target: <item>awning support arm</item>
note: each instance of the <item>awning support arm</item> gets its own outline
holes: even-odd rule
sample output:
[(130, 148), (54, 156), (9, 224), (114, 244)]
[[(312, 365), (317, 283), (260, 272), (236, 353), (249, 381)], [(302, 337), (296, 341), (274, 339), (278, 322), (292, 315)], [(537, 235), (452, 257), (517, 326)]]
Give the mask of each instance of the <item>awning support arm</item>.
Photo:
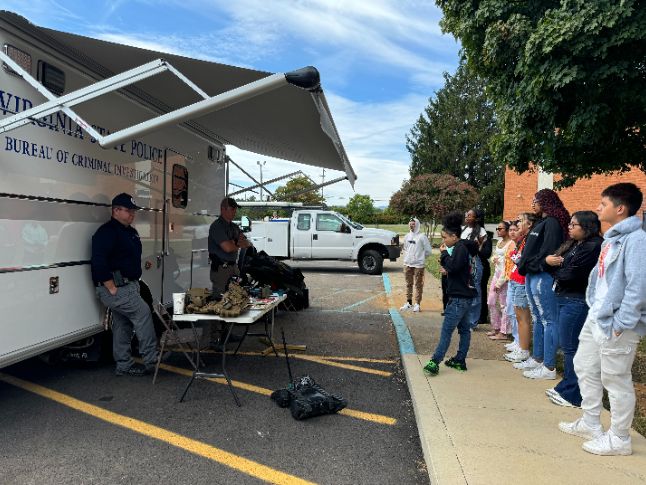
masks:
[(310, 192), (315, 191), (326, 186), (334, 184), (345, 180), (349, 180), (347, 175), (334, 179), (315, 185), (303, 190), (286, 194), (286, 197), (294, 197)]
[[(269, 180), (263, 181), (263, 185), (262, 190), (268, 190), (263, 186), (269, 185), (282, 180), (288, 178), (295, 176), (299, 174), (304, 174), (301, 170), (294, 172)], [(231, 197), (260, 187), (260, 184), (256, 184), (248, 187), (241, 187), (242, 190), (239, 190), (235, 192), (227, 194)]]
[[(58, 98), (43, 86), (5, 53), (0, 51), (0, 59), (49, 100), (45, 103), (12, 116), (0, 123), (0, 133), (6, 132), (62, 110), (69, 116), (85, 131), (98, 141), (103, 148), (110, 148), (137, 137), (173, 125), (225, 108), (239, 102), (290, 84), (312, 91), (319, 89), (318, 71), (310, 67), (284, 74), (274, 74), (211, 97), (163, 59), (156, 60), (64, 95)], [(72, 106), (112, 92), (167, 70), (176, 75), (205, 99), (111, 134), (103, 136), (91, 127), (91, 125), (71, 110)]]
[(28, 83), (49, 100), (35, 107), (12, 116), (0, 123), (0, 134), (17, 128), (59, 111), (63, 111), (69, 116), (85, 131), (100, 142), (104, 137), (90, 126), (91, 125), (73, 111), (71, 107), (119, 89), (167, 70), (165, 60), (156, 60), (107, 79), (95, 83), (62, 96), (58, 98), (4, 53), (0, 51), (0, 59), (16, 72)]
[(263, 190), (267, 191), (273, 198), (273, 194), (270, 191), (265, 188), (264, 187), (264, 183), (262, 184), (257, 180), (250, 174), (228, 156), (226, 156), (226, 161), (236, 166), (239, 170), (256, 184), (256, 186), (261, 187), (261, 194)]

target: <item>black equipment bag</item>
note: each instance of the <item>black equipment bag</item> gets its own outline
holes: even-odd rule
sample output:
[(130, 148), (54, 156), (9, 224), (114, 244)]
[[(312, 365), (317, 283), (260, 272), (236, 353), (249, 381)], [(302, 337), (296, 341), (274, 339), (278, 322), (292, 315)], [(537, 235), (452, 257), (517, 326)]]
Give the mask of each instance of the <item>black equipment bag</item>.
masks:
[(305, 284), (303, 275), (300, 269), (292, 267), (268, 255), (263, 250), (256, 254), (245, 258), (243, 272), (249, 274), (250, 277), (261, 285), (267, 285), (271, 286), (272, 290), (281, 289), (286, 290), (288, 298), (281, 309), (294, 310), (301, 310), (309, 306), (309, 293)]

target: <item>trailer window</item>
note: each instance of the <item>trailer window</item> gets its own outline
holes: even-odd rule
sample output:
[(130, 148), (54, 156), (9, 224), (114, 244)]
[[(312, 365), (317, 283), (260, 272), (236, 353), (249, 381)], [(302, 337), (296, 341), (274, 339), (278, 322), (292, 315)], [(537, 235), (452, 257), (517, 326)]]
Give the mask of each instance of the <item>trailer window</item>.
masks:
[(172, 170), (172, 205), (177, 208), (186, 208), (188, 201), (188, 170), (183, 166), (175, 163)]
[(297, 225), (297, 229), (300, 230), (309, 230), (311, 226), (311, 215), (309, 214), (299, 214), (298, 216)]
[(337, 217), (331, 214), (318, 214), (317, 217), (316, 227), (317, 231), (326, 231), (339, 232), (341, 229), (342, 221)]
[(63, 95), (65, 88), (65, 73), (60, 69), (44, 61), (40, 60), (38, 62), (37, 77), (41, 84), (57, 97)]

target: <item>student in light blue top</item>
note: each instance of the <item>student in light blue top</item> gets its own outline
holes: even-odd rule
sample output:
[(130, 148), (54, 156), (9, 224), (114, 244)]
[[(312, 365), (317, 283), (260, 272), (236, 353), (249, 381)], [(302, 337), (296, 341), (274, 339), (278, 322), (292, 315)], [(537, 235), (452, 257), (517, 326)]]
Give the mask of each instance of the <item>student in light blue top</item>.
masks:
[[(601, 201), (597, 209), (600, 221), (611, 225), (605, 234), (598, 262), (591, 273), (586, 293), (586, 299), (590, 309), (579, 338), (579, 346), (574, 358), (574, 368), (579, 380), (582, 402), (583, 417), (573, 422), (563, 422), (558, 425), (562, 432), (589, 439), (582, 445), (585, 451), (599, 455), (630, 455), (632, 451), (630, 432), (636, 402), (631, 370), (639, 340), (646, 333), (646, 233), (641, 229), (642, 221), (635, 215), (643, 203), (643, 196), (638, 187), (630, 183), (620, 183), (608, 187), (601, 193)], [(610, 403), (611, 423), (608, 431), (604, 432), (600, 422), (603, 389), (607, 390)]]

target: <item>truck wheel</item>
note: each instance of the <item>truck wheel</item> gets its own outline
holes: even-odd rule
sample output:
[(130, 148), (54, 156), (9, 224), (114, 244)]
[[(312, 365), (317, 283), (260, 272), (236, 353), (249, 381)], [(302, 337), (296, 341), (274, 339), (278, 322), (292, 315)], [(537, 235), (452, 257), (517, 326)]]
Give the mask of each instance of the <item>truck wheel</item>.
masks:
[(383, 265), (383, 257), (378, 251), (374, 250), (367, 250), (362, 253), (359, 263), (360, 270), (364, 273), (372, 275), (378, 275), (382, 273)]

